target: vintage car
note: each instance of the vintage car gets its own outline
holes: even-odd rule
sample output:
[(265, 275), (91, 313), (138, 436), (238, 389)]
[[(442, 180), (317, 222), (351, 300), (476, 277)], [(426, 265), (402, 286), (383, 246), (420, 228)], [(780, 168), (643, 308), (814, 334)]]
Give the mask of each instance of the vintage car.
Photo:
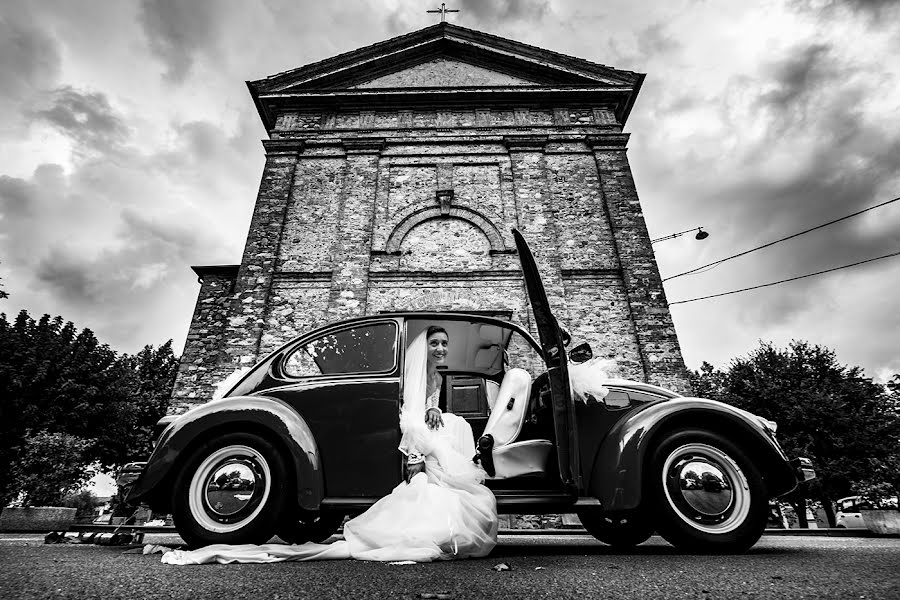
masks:
[(657, 386), (626, 380), (607, 380), (608, 396), (576, 402), (569, 381), (570, 363), (588, 360), (591, 350), (585, 343), (567, 352), (568, 336), (551, 313), (533, 256), (519, 231), (513, 231), (540, 343), (521, 327), (499, 319), (472, 314), (407, 312), (372, 315), (334, 323), (293, 339), (259, 362), (219, 399), (203, 404), (168, 422), (128, 500), (144, 501), (156, 512), (171, 512), (180, 535), (189, 545), (266, 542), (274, 533), (289, 542), (321, 541), (336, 531), (345, 516), (360, 513), (403, 481), (405, 465), (398, 447), (401, 434), (398, 419), (404, 383), (403, 367), (407, 343), (430, 325), (443, 325), (452, 340), (443, 379), (442, 405), (471, 423), (478, 450), (474, 460), (483, 466), (500, 512), (524, 514), (577, 513), (586, 529), (601, 541), (618, 546), (638, 545), (656, 531), (678, 548), (690, 551), (731, 552), (746, 550), (758, 540), (767, 522), (769, 498), (787, 493), (814, 474), (806, 459), (788, 460), (775, 439), (776, 424), (739, 409), (707, 399), (685, 397)]

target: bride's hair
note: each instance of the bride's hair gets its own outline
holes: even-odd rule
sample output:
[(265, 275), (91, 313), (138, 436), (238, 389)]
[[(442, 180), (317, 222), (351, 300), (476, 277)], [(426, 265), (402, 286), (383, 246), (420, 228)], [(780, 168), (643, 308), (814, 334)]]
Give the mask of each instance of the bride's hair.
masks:
[(442, 327), (437, 325), (433, 325), (428, 327), (426, 334), (426, 339), (429, 339), (433, 335), (437, 333), (444, 333), (449, 340), (449, 335), (446, 330)]

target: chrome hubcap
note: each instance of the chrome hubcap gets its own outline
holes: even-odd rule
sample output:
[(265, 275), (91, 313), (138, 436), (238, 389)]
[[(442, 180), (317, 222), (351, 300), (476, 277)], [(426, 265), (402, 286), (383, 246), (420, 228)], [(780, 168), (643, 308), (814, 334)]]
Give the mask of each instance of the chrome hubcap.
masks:
[(210, 473), (204, 487), (204, 502), (209, 511), (216, 517), (224, 521), (246, 510), (259, 496), (256, 492), (260, 487), (265, 485), (265, 480), (260, 468), (255, 462), (246, 458), (234, 458), (228, 459)]
[(705, 532), (719, 534), (729, 532), (741, 525), (749, 514), (750, 504), (749, 484), (739, 466), (726, 453), (710, 445), (699, 443), (693, 443), (679, 447), (670, 454), (665, 463), (662, 474), (664, 490), (668, 501), (680, 518), (695, 528)]
[(710, 517), (715, 517), (723, 514), (732, 505), (733, 493), (730, 482), (724, 474), (715, 464), (701, 458), (692, 458), (681, 461), (673, 467), (673, 477), (677, 478), (680, 493), (690, 507), (700, 514)]
[(265, 504), (271, 490), (271, 476), (267, 461), (256, 449), (242, 445), (232, 445), (215, 451), (202, 461), (195, 472), (190, 485), (189, 500), (191, 512), (198, 523), (207, 530), (218, 533), (225, 533), (237, 530), (255, 518)]

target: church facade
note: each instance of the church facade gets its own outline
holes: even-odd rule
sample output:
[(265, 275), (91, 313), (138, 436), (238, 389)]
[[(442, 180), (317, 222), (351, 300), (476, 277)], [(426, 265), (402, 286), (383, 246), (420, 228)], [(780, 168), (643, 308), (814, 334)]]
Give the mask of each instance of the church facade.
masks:
[(590, 341), (595, 355), (616, 360), (621, 376), (686, 391), (688, 387), (683, 361), (627, 159), (625, 125), (644, 75), (612, 68), (445, 23), (441, 24), (247, 84), (269, 136), (263, 143), (267, 158), (241, 264), (193, 267), (202, 283), (174, 391), (173, 409), (176, 413), (210, 399), (216, 382), (252, 363), (294, 336), (334, 320), (394, 310), (446, 310), (495, 315), (534, 330), (510, 229), (519, 228), (535, 253), (554, 313), (576, 342)]

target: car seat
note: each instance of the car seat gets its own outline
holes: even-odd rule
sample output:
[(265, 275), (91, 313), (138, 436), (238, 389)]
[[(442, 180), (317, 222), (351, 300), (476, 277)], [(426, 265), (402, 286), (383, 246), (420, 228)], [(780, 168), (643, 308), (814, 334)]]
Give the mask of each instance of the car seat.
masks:
[(552, 448), (552, 441), (544, 439), (532, 439), (521, 441), (515, 441), (521, 432), (526, 416), (531, 389), (531, 377), (524, 369), (514, 368), (506, 371), (483, 434), (478, 441), (475, 462), (480, 463), (490, 478), (496, 480), (528, 475), (545, 474), (547, 458)]

